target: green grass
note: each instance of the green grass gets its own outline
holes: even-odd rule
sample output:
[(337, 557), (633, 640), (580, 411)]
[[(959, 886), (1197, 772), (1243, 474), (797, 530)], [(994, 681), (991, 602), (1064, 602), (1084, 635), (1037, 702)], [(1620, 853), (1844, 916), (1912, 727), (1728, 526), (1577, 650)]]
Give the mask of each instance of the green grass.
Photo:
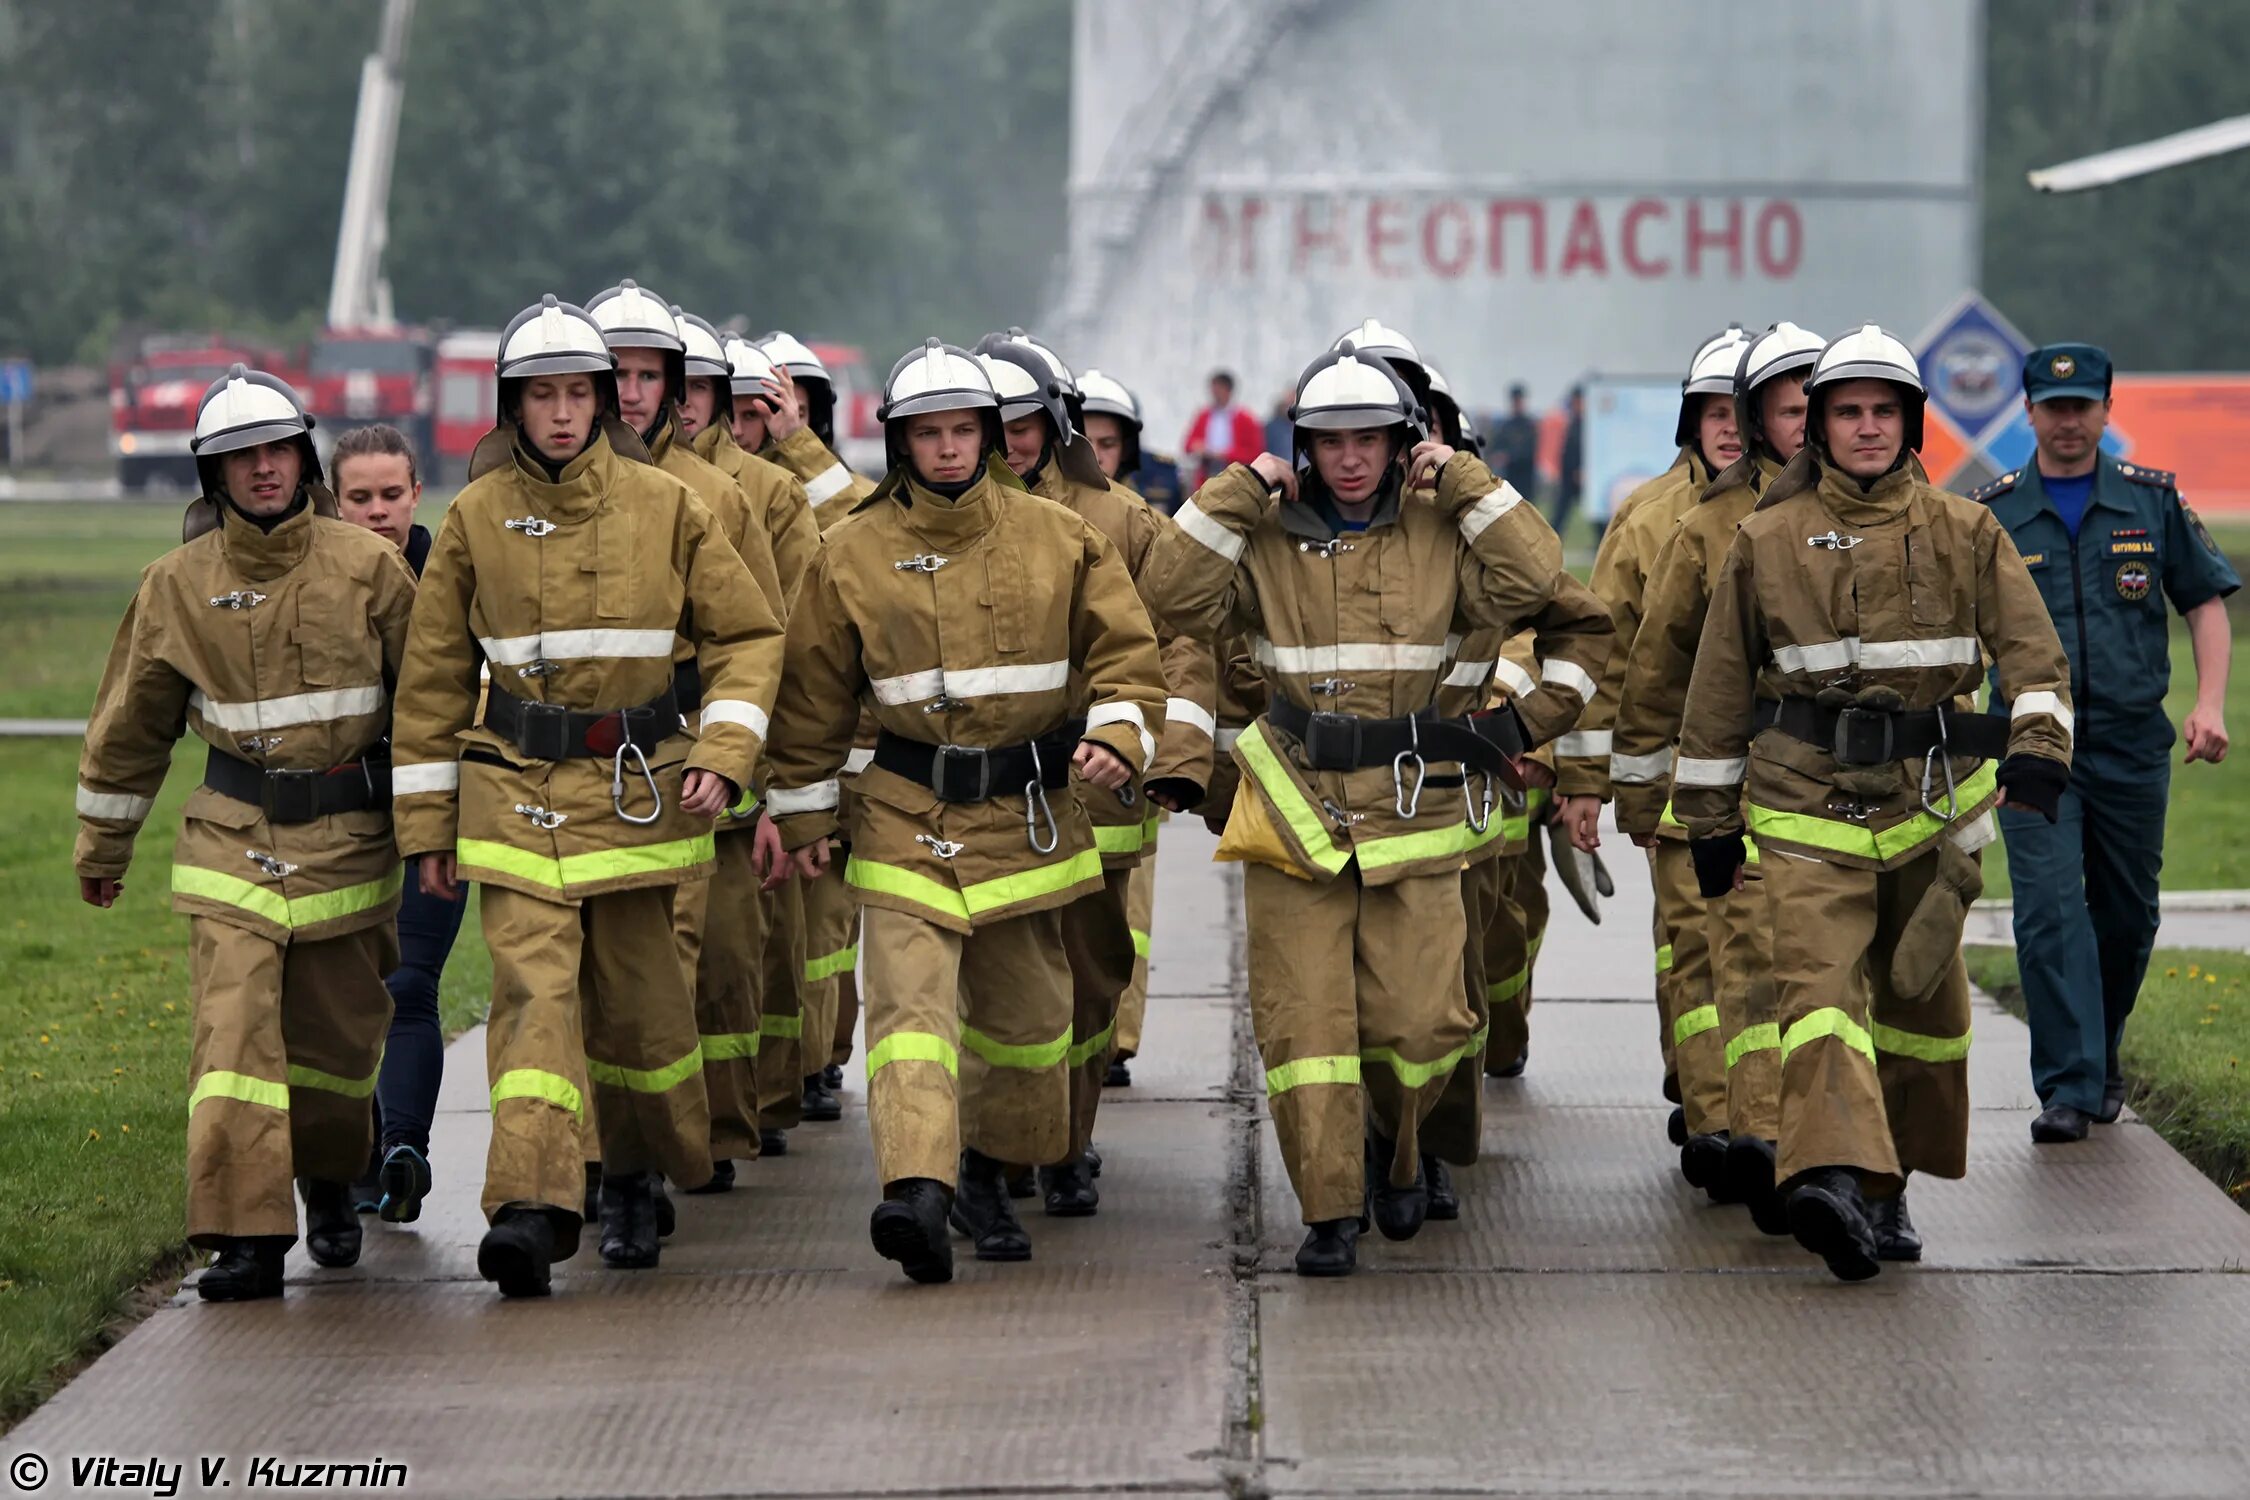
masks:
[[(2211, 1179), (2250, 1209), (2250, 955), (2220, 950), (2159, 950), (2125, 1033), (2122, 1057), (2132, 1108)], [(1971, 947), (1966, 952), (1972, 980), (2020, 1016), (2024, 1012), (2015, 953), (2008, 947)]]

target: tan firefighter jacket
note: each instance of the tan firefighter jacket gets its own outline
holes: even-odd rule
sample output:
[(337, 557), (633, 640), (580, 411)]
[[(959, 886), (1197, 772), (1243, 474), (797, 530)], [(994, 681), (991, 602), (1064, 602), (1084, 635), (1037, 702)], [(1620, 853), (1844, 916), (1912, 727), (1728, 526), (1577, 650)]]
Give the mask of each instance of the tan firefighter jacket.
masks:
[(1683, 446), (1670, 469), (1633, 491), (1620, 503), (1603, 536), (1590, 580), (1594, 591), (1608, 607), (1616, 636), (1597, 694), (1574, 730), (1556, 744), (1557, 795), (1611, 797), (1612, 736), (1627, 662), (1642, 620), (1643, 596), (1650, 567), (1673, 526), (1709, 482), (1709, 469), (1697, 449)]
[(824, 533), (854, 511), (877, 488), (875, 484), (850, 470), (808, 426), (800, 426), (784, 439), (769, 438), (758, 456), (784, 469), (802, 482), (819, 530)]
[[(1233, 464), (1202, 487), (1157, 544), (1150, 562), (1151, 598), (1167, 624), (1206, 638), (1247, 635), (1270, 697), (1284, 696), (1304, 710), (1385, 719), (1431, 708), (1470, 631), (1534, 625), (1546, 643), (1540, 683), (1512, 703), (1532, 743), (1542, 742), (1569, 728), (1582, 710), (1609, 644), (1610, 628), (1600, 601), (1562, 570), (1560, 542), (1544, 519), (1470, 453), (1448, 461), (1434, 490), (1391, 491), (1362, 532), (1335, 533), (1310, 503), (1276, 503), (1251, 468)], [(1302, 746), (1265, 715), (1245, 728), (1232, 753), (1286, 854), (1286, 867), (1325, 880), (1357, 860), (1362, 881), (1375, 886), (1417, 875), (1456, 871), (1477, 840), (1467, 787), (1430, 787), (1412, 797), (1410, 775), (1382, 765), (1346, 771), (1308, 769)], [(1455, 762), (1429, 764), (1432, 777), (1459, 771)]]
[(1215, 643), (1212, 649), (1217, 675), (1213, 769), (1204, 804), (1198, 810), (1211, 833), (1223, 832), (1241, 781), (1232, 753), (1244, 730), (1264, 712), (1267, 691), (1254, 657), (1252, 644), (1246, 637), (1228, 636)]
[(819, 532), (803, 484), (786, 470), (740, 448), (723, 422), (713, 422), (698, 432), (691, 445), (696, 455), (734, 479), (743, 490), (750, 511), (765, 536), (781, 583), (780, 612), (784, 620), (819, 546)]
[[(1146, 770), (1129, 784), (1127, 797), (1089, 786), (1081, 792), (1106, 868), (1128, 868), (1139, 863), (1157, 837), (1160, 810), (1145, 797), (1144, 779), (1153, 776), (1184, 776), (1200, 787), (1207, 785), (1213, 733), (1216, 684), (1208, 646), (1174, 631), (1155, 626), (1167, 692), (1163, 720), (1143, 742)], [(1069, 508), (1106, 537), (1141, 591), (1151, 545), (1168, 522), (1135, 493), (1114, 484), (1098, 489), (1060, 473), (1060, 463), (1051, 457), (1030, 485), (1033, 493)]]
[[(830, 528), (790, 623), (788, 663), (769, 760), (769, 801), (786, 845), (793, 849), (837, 832), (841, 769), (864, 703), (885, 732), (922, 744), (1000, 749), (1033, 741), (1086, 714), (1084, 736), (1119, 754), (1137, 775), (1148, 763), (1148, 732), (1162, 712), (1165, 692), (1154, 633), (1123, 560), (1100, 533), (1067, 508), (1029, 494), (995, 458), (973, 488), (949, 502), (895, 471), (843, 526)], [(1074, 782), (1035, 801), (1016, 787), (981, 801), (942, 802), (922, 783), (871, 764), (856, 777), (846, 880), (861, 903), (905, 912), (957, 932), (1068, 903), (1100, 887), (1103, 862), (1081, 799), (1112, 795)]]
[[(216, 527), (159, 558), (145, 570), (111, 648), (80, 759), (75, 866), (83, 878), (121, 878), (183, 732), (191, 733), (229, 756), (272, 770), (336, 771), (380, 749), (406, 644), (415, 580), (395, 547), (369, 531), (303, 509), (265, 533), (228, 506)], [(260, 808), (199, 784), (186, 799), (171, 872), (174, 910), (226, 922), (278, 941), (325, 939), (390, 920), (402, 883), (389, 811), (379, 808), (335, 813), (301, 823), (272, 823)]]
[(1751, 737), (1755, 701), (1829, 694), (1830, 702), (1894, 694), (1904, 709), (1971, 708), (1989, 653), (2012, 712), (2008, 751), (2070, 762), (2072, 724), (2067, 660), (2039, 595), (2012, 541), (1987, 509), (1929, 485), (1910, 464), (1866, 489), (1806, 448), (1783, 471), (1739, 529), (1715, 582), (1684, 710), (1672, 802), (1691, 839), (1748, 830), (1764, 853), (1788, 851), (1856, 868), (1889, 869), (1914, 858), (1946, 836), (1966, 850), (1991, 840), (1996, 766), (1967, 755), (1893, 762), (1870, 768), (1838, 767), (1829, 751), (1772, 728)]
[[(400, 844), (410, 855), (455, 850), (463, 877), (566, 903), (613, 890), (671, 884), (710, 870), (713, 825), (679, 810), (682, 777), (688, 769), (709, 769), (743, 789), (753, 775), (780, 673), (782, 627), (711, 511), (671, 475), (621, 456), (605, 430), (551, 482), (532, 459), (514, 450), (455, 497), (425, 565), (398, 702), (394, 782)], [(488, 663), (493, 685), (520, 698), (595, 713), (640, 707), (668, 690), (677, 643), (694, 646), (704, 698), (697, 718), (646, 756), (646, 776), (636, 755), (545, 760), (529, 756), (479, 720), (478, 670)], [(662, 813), (646, 826), (629, 821), (654, 811), (653, 780)]]
[[(768, 607), (777, 619), (785, 619), (785, 590), (775, 553), (743, 486), (680, 440), (675, 418), (667, 417), (646, 444), (650, 463), (686, 484), (718, 523), (718, 532), (740, 554)], [(675, 656), (683, 661), (694, 654), (684, 641)]]

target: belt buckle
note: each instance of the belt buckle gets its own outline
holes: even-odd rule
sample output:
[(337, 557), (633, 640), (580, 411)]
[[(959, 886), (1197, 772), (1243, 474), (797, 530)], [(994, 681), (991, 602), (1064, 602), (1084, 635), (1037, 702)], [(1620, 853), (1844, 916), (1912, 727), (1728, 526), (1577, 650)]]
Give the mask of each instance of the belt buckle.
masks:
[(278, 823), (301, 823), (313, 821), (319, 816), (316, 789), (322, 773), (300, 770), (266, 771), (261, 802), (268, 819)]
[[(982, 747), (941, 744), (936, 749), (931, 768), (932, 790), (941, 802), (977, 802), (988, 800), (991, 792), (992, 770), (990, 752)], [(965, 788), (957, 777), (968, 777), (968, 784)]]
[[(1831, 752), (1839, 766), (1875, 767), (1894, 760), (1896, 718), (1890, 713), (1847, 706), (1838, 711), (1832, 739)], [(1880, 727), (1876, 754), (1861, 754), (1862, 726), (1873, 724)]]
[(1309, 713), (1303, 741), (1308, 763), (1315, 770), (1348, 770), (1357, 768), (1361, 750), (1361, 727), (1357, 715), (1317, 712)]
[(520, 712), (517, 741), (519, 747), (525, 754), (541, 760), (558, 761), (568, 758), (574, 749), (568, 734), (569, 711), (564, 706), (523, 700)]

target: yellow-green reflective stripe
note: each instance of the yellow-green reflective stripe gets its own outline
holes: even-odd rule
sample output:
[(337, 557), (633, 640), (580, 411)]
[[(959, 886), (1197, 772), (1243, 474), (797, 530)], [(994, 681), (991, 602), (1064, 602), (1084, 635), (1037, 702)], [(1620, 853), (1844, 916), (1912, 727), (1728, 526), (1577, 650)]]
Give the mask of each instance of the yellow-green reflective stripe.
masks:
[(1543, 787), (1530, 787), (1526, 789), (1525, 804), (1527, 815), (1533, 813), (1546, 806), (1550, 802), (1552, 795), (1551, 789)]
[(963, 920), (1027, 900), (1064, 890), (1102, 875), (1099, 849), (1088, 849), (1056, 863), (1036, 867), (956, 889), (914, 871), (853, 856), (846, 865), (846, 883), (865, 890), (897, 896)]
[(658, 1094), (666, 1092), (699, 1073), (703, 1063), (703, 1052), (699, 1042), (697, 1047), (675, 1062), (662, 1068), (650, 1070), (628, 1068), (587, 1058), (588, 1077), (593, 1081), (639, 1093)]
[(1546, 934), (1544, 930), (1532, 937), (1527, 947), (1527, 964), (1537, 959), (1543, 947)]
[(751, 816), (760, 803), (759, 793), (753, 787), (745, 786), (739, 800), (725, 812), (730, 819), (742, 819)]
[(1413, 1062), (1403, 1058), (1394, 1049), (1383, 1047), (1362, 1049), (1361, 1057), (1364, 1063), (1379, 1063), (1392, 1069), (1404, 1087), (1411, 1089), (1422, 1087), (1434, 1079), (1449, 1072), (1465, 1058), (1483, 1047), (1488, 1031), (1486, 1027), (1478, 1031), (1466, 1042), (1438, 1059), (1425, 1063)]
[(1677, 1045), (1705, 1032), (1716, 1030), (1720, 1023), (1716, 1005), (1705, 1005), (1679, 1014), (1674, 1023), (1674, 1041)]
[(1162, 814), (1160, 809), (1151, 812), (1144, 825), (1144, 830), (1147, 841), (1153, 843), (1158, 836), (1162, 821)]
[(748, 1059), (758, 1057), (763, 1037), (759, 1032), (704, 1034), (700, 1038), (703, 1058), (708, 1062)]
[[(1948, 822), (1925, 810), (1890, 828), (1875, 830), (1848, 821), (1767, 808), (1751, 803), (1748, 812), (1749, 829), (1754, 835), (1807, 845), (1849, 855), (1881, 861), (1898, 857), (1943, 832)], [(1996, 792), (1996, 766), (1986, 761), (1975, 773), (1958, 783), (1956, 795), (1958, 805), (1965, 810)]]
[(194, 1085), (188, 1106), (191, 1115), (200, 1103), (211, 1098), (228, 1098), (285, 1111), (289, 1109), (289, 1094), (287, 1085), (231, 1071), (213, 1070), (203, 1074)]
[(1361, 1081), (1361, 1060), (1358, 1056), (1330, 1055), (1304, 1058), (1266, 1070), (1266, 1081), (1269, 1098), (1297, 1087), (1318, 1084), (1339, 1084), (1358, 1085)]
[(1781, 1047), (1784, 1063), (1798, 1049), (1821, 1038), (1832, 1036), (1865, 1055), (1871, 1064), (1875, 1061), (1875, 1048), (1870, 1034), (1842, 1010), (1830, 1007), (1815, 1010), (1792, 1024), (1783, 1036)]
[(1132, 929), (1131, 933), (1136, 957), (1144, 959), (1148, 957), (1151, 949), (1151, 937), (1148, 932), (1138, 929)]
[(1490, 840), (1490, 827), (1486, 836), (1478, 836), (1465, 821), (1457, 821), (1441, 827), (1418, 833), (1363, 839), (1357, 842), (1356, 852), (1363, 869), (1377, 869), (1424, 859), (1461, 856)]
[(172, 888), (175, 893), (203, 897), (239, 907), (290, 930), (353, 915), (379, 906), (399, 893), (403, 878), (403, 866), (394, 868), (381, 878), (331, 891), (292, 898), (249, 881), (225, 873), (191, 865), (175, 864), (172, 869)]
[(289, 1087), (315, 1089), (357, 1099), (364, 1099), (373, 1095), (381, 1067), (362, 1078), (350, 1078), (291, 1063), (287, 1069)]
[(583, 852), (556, 859), (502, 843), (464, 837), (457, 841), (457, 857), (462, 864), (513, 876), (559, 891), (575, 886), (653, 872), (670, 871), (710, 861), (714, 856), (714, 834), (706, 832), (684, 839), (655, 844)]
[(1043, 1070), (1064, 1062), (1071, 1049), (1074, 1032), (1070, 1026), (1058, 1037), (1048, 1042), (1029, 1044), (1002, 1044), (976, 1028), (963, 1024), (961, 1031), (962, 1044), (991, 1065), (1033, 1071)]
[(1530, 830), (1530, 820), (1527, 814), (1513, 817), (1504, 816), (1498, 820), (1502, 838), (1509, 842), (1528, 841)]
[(825, 955), (807, 960), (804, 967), (805, 982), (818, 982), (855, 969), (858, 959), (858, 949), (854, 944)]
[(1530, 971), (1528, 966), (1507, 978), (1488, 984), (1488, 999), (1494, 1003), (1501, 1003), (1513, 1000), (1528, 984)]
[(870, 1079), (884, 1067), (894, 1062), (913, 1061), (940, 1063), (949, 1074), (958, 1075), (958, 1054), (953, 1045), (935, 1034), (902, 1031), (890, 1034), (872, 1046), (868, 1052), (866, 1070)]
[(1236, 743), (1236, 751), (1248, 765), (1253, 776), (1316, 866), (1332, 874), (1341, 871), (1353, 856), (1350, 851), (1336, 848), (1328, 825), (1294, 785), (1273, 746), (1266, 740), (1263, 721), (1255, 721), (1243, 731)]
[(1760, 1023), (1746, 1027), (1727, 1043), (1725, 1051), (1725, 1066), (1730, 1069), (1751, 1052), (1765, 1050), (1778, 1050), (1781, 1046), (1781, 1035), (1778, 1023)]
[(1655, 950), (1655, 972), (1659, 974), (1669, 972), (1673, 966), (1673, 946), (1666, 943)]
[(1755, 864), (1761, 862), (1761, 855), (1755, 840), (1746, 835), (1744, 839), (1745, 861), (1750, 864)]
[(763, 1015), (760, 1021), (760, 1036), (781, 1039), (801, 1039), (803, 1032), (803, 1013)]
[(1873, 1044), (1878, 1051), (1898, 1056), (1910, 1057), (1930, 1063), (1943, 1063), (1961, 1061), (1969, 1055), (1972, 1034), (1967, 1032), (1955, 1037), (1932, 1036), (1902, 1031), (1877, 1022), (1870, 1027)]
[(1114, 1021), (1093, 1037), (1071, 1045), (1065, 1065), (1074, 1069), (1085, 1065), (1097, 1056), (1110, 1049), (1116, 1028)]
[(516, 1069), (502, 1074), (491, 1086), (490, 1098), (493, 1108), (508, 1099), (537, 1099), (553, 1104), (578, 1116), (583, 1115), (583, 1099), (580, 1091), (573, 1083), (557, 1074), (537, 1069)]
[(1095, 847), (1101, 854), (1115, 854), (1139, 852), (1144, 848), (1147, 835), (1143, 824), (1136, 823), (1127, 825), (1094, 825), (1093, 830)]
[(1669, 797), (1660, 814), (1659, 823), (1660, 830), (1670, 830), (1684, 833), (1685, 829), (1675, 816), (1672, 800)]

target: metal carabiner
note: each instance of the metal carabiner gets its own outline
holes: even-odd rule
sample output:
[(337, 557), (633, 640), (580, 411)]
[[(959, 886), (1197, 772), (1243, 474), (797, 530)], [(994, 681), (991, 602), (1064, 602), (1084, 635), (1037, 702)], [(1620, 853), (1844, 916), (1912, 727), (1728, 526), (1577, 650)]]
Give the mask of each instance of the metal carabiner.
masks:
[[(1949, 823), (1959, 816), (1958, 793), (1950, 762), (1949, 737), (1945, 707), (1942, 703), (1936, 706), (1938, 741), (1925, 755), (1920, 787), (1922, 805), (1927, 812)], [(1935, 768), (1943, 767), (1947, 799), (1946, 807), (1942, 811), (1931, 801), (1931, 794)]]
[[(1059, 828), (1053, 815), (1044, 784), (1043, 771), (1038, 744), (1034, 741), (1029, 744), (1035, 774), (1026, 782), (1025, 793), (1027, 800), (1026, 818), (1028, 843), (1034, 852), (1043, 855), (1051, 853), (1059, 846)], [(1045, 843), (1041, 842), (1040, 822), (1043, 816), (1046, 826)]]
[(270, 877), (283, 878), (295, 873), (301, 866), (283, 860), (272, 854), (257, 850), (245, 850), (245, 857)]
[(1467, 811), (1467, 821), (1473, 832), (1480, 835), (1484, 834), (1490, 826), (1495, 795), (1494, 790), (1496, 779), (1490, 772), (1478, 772), (1484, 786), (1480, 809), (1478, 800), (1472, 797), (1469, 790), (1470, 777), (1465, 767), (1462, 788)]
[[(1420, 796), (1427, 776), (1426, 763), (1418, 750), (1418, 720), (1409, 717), (1408, 721), (1410, 738), (1409, 748), (1398, 753), (1393, 759), (1394, 793), (1394, 806), (1399, 818), (1411, 819), (1417, 816)], [(1406, 767), (1409, 761), (1413, 763), (1414, 773), (1411, 793), (1407, 790)]]
[[(663, 814), (662, 796), (644, 755), (637, 743), (627, 739), (614, 754), (611, 793), (614, 811), (621, 820), (636, 826), (648, 826), (657, 822)], [(635, 816), (625, 811), (625, 757), (629, 751), (634, 759), (652, 798), (652, 810), (647, 816)]]
[(544, 831), (552, 831), (568, 821), (568, 815), (550, 811), (543, 806), (523, 803), (516, 803), (513, 809), (517, 814), (525, 816), (536, 827)]
[(928, 834), (917, 834), (913, 840), (928, 847), (934, 856), (942, 860), (950, 861), (966, 848), (963, 843), (948, 840)]

